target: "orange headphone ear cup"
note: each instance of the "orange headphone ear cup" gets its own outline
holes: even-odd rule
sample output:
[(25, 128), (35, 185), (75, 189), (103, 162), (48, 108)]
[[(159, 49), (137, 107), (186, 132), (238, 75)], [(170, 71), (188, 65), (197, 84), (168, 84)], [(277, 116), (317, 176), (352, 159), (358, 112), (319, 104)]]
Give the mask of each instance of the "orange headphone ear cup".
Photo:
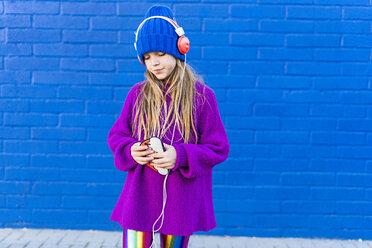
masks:
[(181, 54), (185, 54), (189, 51), (190, 47), (190, 42), (188, 38), (184, 36), (180, 36), (182, 37), (179, 37), (177, 44), (178, 49)]
[(140, 63), (144, 66), (146, 66), (141, 60), (138, 54), (137, 57)]

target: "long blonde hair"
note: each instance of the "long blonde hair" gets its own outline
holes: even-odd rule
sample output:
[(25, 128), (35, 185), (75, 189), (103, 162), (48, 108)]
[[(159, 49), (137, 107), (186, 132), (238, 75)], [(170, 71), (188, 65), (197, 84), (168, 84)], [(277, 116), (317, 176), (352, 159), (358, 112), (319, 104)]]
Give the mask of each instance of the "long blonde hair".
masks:
[[(198, 76), (193, 68), (187, 64), (186, 65), (182, 87), (182, 96), (180, 91), (182, 72), (185, 63), (176, 57), (176, 66), (164, 83), (155, 77), (155, 75), (147, 70), (145, 71), (146, 80), (140, 92), (135, 104), (134, 113), (134, 128), (133, 137), (137, 136), (139, 140), (153, 136), (163, 137), (174, 123), (179, 131), (184, 142), (187, 143), (190, 141), (197, 143), (198, 135), (195, 126), (195, 95), (199, 94), (195, 88), (196, 80), (203, 84), (202, 78)], [(166, 99), (168, 95), (172, 99), (168, 108)], [(178, 103), (180, 96), (181, 98), (179, 107), (180, 111), (176, 111), (178, 107)], [(170, 85), (166, 91), (165, 85)], [(144, 137), (140, 137), (143, 131)]]

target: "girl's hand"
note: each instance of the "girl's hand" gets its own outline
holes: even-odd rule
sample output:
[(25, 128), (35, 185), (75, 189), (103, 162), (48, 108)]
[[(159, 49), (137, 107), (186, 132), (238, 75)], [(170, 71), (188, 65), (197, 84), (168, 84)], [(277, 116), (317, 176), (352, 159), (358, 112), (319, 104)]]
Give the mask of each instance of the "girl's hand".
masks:
[(174, 147), (163, 143), (164, 144), (165, 152), (159, 153), (155, 153), (150, 156), (153, 158), (154, 158), (151, 163), (151, 165), (161, 168), (168, 169), (172, 169), (176, 166), (175, 165), (177, 158), (177, 153)]
[(131, 148), (131, 155), (135, 161), (139, 164), (144, 165), (152, 161), (153, 160), (153, 156), (150, 155), (154, 153), (154, 151), (150, 148), (149, 148), (146, 146), (140, 146), (140, 143), (142, 142), (138, 142), (134, 144), (133, 144)]

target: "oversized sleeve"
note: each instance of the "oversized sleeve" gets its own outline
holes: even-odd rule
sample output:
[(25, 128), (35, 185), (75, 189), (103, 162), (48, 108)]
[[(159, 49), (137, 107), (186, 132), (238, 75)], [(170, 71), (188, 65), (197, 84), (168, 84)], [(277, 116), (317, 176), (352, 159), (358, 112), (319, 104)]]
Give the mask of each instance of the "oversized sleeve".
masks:
[(124, 104), (120, 115), (109, 132), (107, 141), (110, 148), (114, 155), (114, 163), (117, 169), (123, 171), (127, 171), (135, 167), (137, 164), (131, 155), (130, 149), (132, 145), (139, 141), (132, 137), (132, 109), (136, 98), (135, 93), (135, 86), (129, 92), (126, 99)]
[(177, 153), (177, 158), (175, 166), (172, 170), (173, 171), (179, 170), (182, 175), (186, 178), (194, 178), (212, 173), (212, 168), (227, 159), (230, 147), (228, 141), (227, 135), (220, 116), (216, 98), (212, 90), (207, 87), (205, 93), (206, 100), (199, 109), (200, 113), (198, 115), (198, 133), (199, 137), (198, 144), (187, 144), (183, 143), (173, 144)]

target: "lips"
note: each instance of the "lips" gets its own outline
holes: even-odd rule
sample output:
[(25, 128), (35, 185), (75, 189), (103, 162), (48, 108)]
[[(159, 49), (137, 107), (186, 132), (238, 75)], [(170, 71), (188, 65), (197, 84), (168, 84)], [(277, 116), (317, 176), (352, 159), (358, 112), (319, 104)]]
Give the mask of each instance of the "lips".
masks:
[(161, 73), (163, 69), (158, 69), (153, 71), (157, 74)]

